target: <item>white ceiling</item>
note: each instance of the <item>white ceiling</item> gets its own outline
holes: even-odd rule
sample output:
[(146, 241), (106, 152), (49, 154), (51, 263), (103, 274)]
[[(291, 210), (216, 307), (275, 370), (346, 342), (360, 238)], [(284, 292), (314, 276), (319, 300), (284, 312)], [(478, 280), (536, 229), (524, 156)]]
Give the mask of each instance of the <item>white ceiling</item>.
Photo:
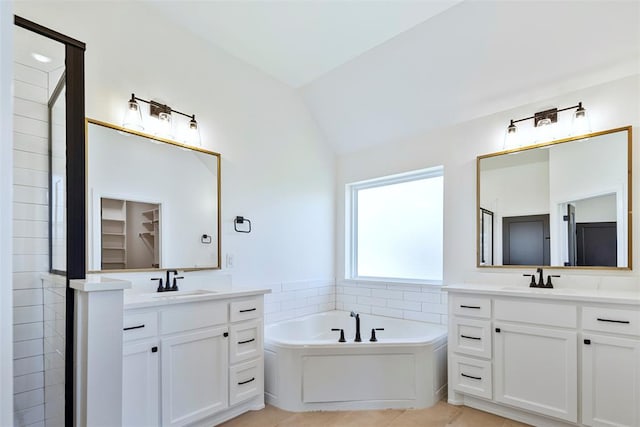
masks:
[(327, 72), (456, 4), (462, 0), (444, 0), (412, 1), (402, 0), (370, 1), (352, 0), (330, 1), (323, 0), (255, 1), (149, 1), (151, 5), (175, 22), (207, 41), (216, 45), (294, 88), (307, 84)]
[(345, 153), (419, 134), (426, 131), (502, 111), (640, 72), (640, 0), (553, 1), (527, 0), (406, 1), (402, 0), (360, 1), (161, 1), (147, 0), (149, 4), (189, 31), (299, 90), (325, 137), (337, 153)]

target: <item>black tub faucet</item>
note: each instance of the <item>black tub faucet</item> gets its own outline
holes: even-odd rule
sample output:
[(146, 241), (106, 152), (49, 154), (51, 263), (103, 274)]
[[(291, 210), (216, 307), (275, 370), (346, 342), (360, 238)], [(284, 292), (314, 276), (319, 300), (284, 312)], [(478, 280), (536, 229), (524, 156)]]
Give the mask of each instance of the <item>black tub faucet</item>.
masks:
[(350, 317), (355, 317), (356, 323), (356, 334), (354, 340), (354, 342), (361, 342), (360, 325), (360, 319), (359, 314), (352, 311), (350, 314)]

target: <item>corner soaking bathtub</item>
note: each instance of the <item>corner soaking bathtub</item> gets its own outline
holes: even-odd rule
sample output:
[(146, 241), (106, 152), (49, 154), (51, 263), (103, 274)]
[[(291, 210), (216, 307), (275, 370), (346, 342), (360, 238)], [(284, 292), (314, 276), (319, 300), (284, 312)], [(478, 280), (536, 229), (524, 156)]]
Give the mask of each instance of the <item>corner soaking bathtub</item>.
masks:
[[(346, 311), (330, 311), (269, 325), (265, 329), (265, 398), (266, 402), (282, 409), (293, 411), (405, 408), (426, 408), (436, 403), (446, 392), (447, 335), (445, 326), (364, 314), (360, 314), (362, 343), (353, 342), (355, 334), (355, 319)], [(340, 331), (332, 332), (331, 328), (343, 328), (347, 342), (343, 343), (338, 342)], [(378, 342), (370, 342), (371, 328), (385, 328), (376, 332)]]

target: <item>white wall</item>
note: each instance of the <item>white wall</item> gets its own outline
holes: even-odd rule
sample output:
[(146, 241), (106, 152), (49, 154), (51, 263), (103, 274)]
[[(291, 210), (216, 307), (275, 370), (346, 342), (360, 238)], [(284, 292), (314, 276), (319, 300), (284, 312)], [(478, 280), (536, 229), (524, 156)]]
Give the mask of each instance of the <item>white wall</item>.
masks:
[[(125, 104), (132, 91), (142, 98), (153, 98), (167, 103), (178, 110), (195, 113), (199, 122), (204, 147), (222, 153), (222, 254), (233, 254), (234, 267), (224, 272), (233, 274), (235, 284), (265, 285), (277, 290), (300, 286), (304, 289), (314, 283), (332, 284), (334, 276), (334, 218), (335, 158), (323, 142), (319, 131), (296, 92), (222, 51), (205, 44), (172, 24), (141, 3), (127, 2), (20, 2), (15, 6), (17, 14), (86, 42), (86, 114), (90, 117), (118, 124), (122, 121)], [(232, 220), (238, 214), (252, 220), (253, 231), (249, 234), (234, 233)], [(280, 301), (268, 300), (278, 311), (281, 307)], [(330, 296), (327, 303), (306, 305), (317, 308), (332, 301)]]
[[(637, 95), (640, 90), (640, 76), (636, 75), (597, 86), (564, 94), (538, 103), (521, 106), (478, 119), (359, 152), (339, 157), (337, 176), (337, 243), (336, 247), (337, 277), (344, 277), (344, 185), (351, 182), (444, 164), (445, 205), (444, 284), (464, 282), (493, 282), (518, 284), (522, 282), (522, 273), (529, 272), (518, 269), (480, 269), (476, 267), (476, 185), (475, 168), (476, 156), (501, 150), (505, 131), (510, 119), (525, 117), (548, 106), (564, 107), (582, 101), (589, 110), (593, 131), (629, 125), (638, 126), (640, 118), (640, 101)], [(636, 249), (634, 253), (634, 271), (586, 271), (566, 270), (558, 271), (562, 276), (557, 282), (559, 286), (579, 286), (640, 287), (638, 268), (640, 260), (640, 250)], [(637, 214), (634, 218), (633, 237), (638, 243), (640, 218)], [(638, 150), (634, 150), (635, 182), (640, 173), (638, 169)], [(634, 189), (633, 199), (636, 204), (640, 194), (637, 184)], [(634, 146), (638, 144), (638, 131), (634, 136)]]
[(12, 91), (13, 69), (13, 5), (11, 1), (1, 1), (0, 6), (0, 192), (3, 196), (0, 200), (0, 285), (0, 331), (0, 425), (7, 426), (13, 425), (13, 365), (12, 326), (13, 322), (11, 274), (12, 268), (11, 256), (12, 250), (12, 226), (11, 222), (12, 214), (11, 196), (12, 192), (13, 144), (12, 140), (13, 126), (13, 96)]

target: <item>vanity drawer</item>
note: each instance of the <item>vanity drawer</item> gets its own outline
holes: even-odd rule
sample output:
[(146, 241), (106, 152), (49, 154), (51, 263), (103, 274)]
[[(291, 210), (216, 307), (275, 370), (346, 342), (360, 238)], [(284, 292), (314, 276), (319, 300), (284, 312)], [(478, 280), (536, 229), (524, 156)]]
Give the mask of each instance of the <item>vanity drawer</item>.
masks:
[(577, 328), (577, 307), (574, 305), (558, 304), (547, 302), (539, 302), (510, 299), (507, 300), (497, 299), (494, 302), (494, 319), (499, 320), (527, 323), (532, 323), (538, 325), (545, 325), (569, 328)]
[(489, 298), (460, 295), (453, 295), (451, 298), (453, 309), (452, 308), (453, 314), (458, 315), (485, 318), (490, 318), (491, 314), (491, 301)]
[(123, 318), (123, 341), (129, 341), (156, 336), (158, 332), (158, 318), (156, 310), (149, 312), (133, 312), (131, 313), (125, 312)]
[(167, 334), (219, 325), (226, 323), (228, 306), (226, 302), (215, 301), (215, 302), (205, 301), (207, 302), (176, 304), (163, 309), (160, 313), (160, 334)]
[(263, 358), (258, 359), (250, 362), (244, 363), (230, 367), (229, 372), (229, 404), (233, 405), (264, 393), (263, 376), (264, 367)]
[(492, 355), (492, 338), (490, 321), (461, 318), (454, 318), (452, 323), (453, 329), (452, 334), (449, 338), (449, 344), (454, 352), (474, 356), (490, 359)]
[(260, 318), (263, 316), (263, 300), (262, 296), (233, 301), (230, 304), (230, 321), (234, 322)]
[(629, 335), (640, 336), (640, 309), (636, 310), (602, 307), (583, 307), (582, 312), (582, 321), (583, 329), (588, 330), (606, 332)]
[(235, 363), (257, 357), (263, 355), (263, 325), (261, 321), (254, 321), (231, 325), (229, 331), (229, 337), (230, 363)]
[(449, 378), (449, 383), (452, 384), (453, 389), (460, 392), (473, 395), (484, 398), (492, 399), (492, 373), (491, 362), (487, 361), (468, 358), (455, 355), (451, 358), (453, 366), (452, 372), (455, 378)]

